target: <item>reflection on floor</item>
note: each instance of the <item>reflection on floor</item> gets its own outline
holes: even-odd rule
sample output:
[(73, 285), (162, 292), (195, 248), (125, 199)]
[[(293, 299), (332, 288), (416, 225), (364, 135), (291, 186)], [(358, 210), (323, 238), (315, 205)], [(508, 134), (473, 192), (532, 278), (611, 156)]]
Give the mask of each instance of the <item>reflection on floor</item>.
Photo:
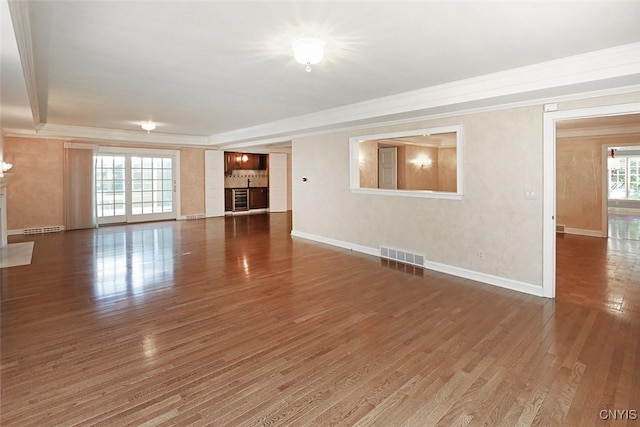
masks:
[(609, 237), (615, 239), (640, 240), (640, 214), (622, 214), (609, 212), (609, 217), (608, 221), (609, 227)]
[(101, 228), (93, 237), (94, 241), (93, 261), (95, 266), (94, 271), (95, 276), (93, 282), (95, 298), (99, 300), (125, 294), (137, 294), (148, 291), (152, 288), (172, 286), (174, 263), (173, 227), (171, 223), (159, 223), (152, 228), (108, 227)]
[(4, 268), (27, 265), (31, 263), (34, 242), (22, 242), (20, 243), (14, 243), (6, 245), (0, 249), (0, 268)]
[(619, 313), (640, 315), (640, 240), (611, 239), (564, 234), (558, 234), (556, 241), (557, 246), (556, 261), (556, 292), (558, 300), (569, 300), (607, 309)]

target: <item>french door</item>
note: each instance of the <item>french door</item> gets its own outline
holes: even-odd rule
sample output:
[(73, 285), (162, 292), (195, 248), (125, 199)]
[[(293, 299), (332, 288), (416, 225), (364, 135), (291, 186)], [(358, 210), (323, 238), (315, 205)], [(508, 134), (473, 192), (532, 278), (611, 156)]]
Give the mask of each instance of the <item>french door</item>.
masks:
[(96, 157), (96, 209), (99, 224), (103, 224), (173, 219), (177, 218), (177, 168), (179, 163), (174, 154), (144, 153), (109, 153), (99, 153)]

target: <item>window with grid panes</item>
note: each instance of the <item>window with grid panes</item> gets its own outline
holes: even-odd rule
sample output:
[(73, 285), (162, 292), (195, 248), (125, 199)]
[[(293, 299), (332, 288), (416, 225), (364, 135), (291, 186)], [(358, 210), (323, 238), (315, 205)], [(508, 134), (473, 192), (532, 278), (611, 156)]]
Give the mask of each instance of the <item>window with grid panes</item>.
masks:
[(132, 214), (135, 215), (156, 213), (171, 212), (173, 208), (173, 159), (169, 157), (157, 157), (131, 156), (131, 199)]
[(97, 214), (98, 218), (125, 215), (125, 156), (105, 156), (101, 155), (96, 157), (96, 202)]

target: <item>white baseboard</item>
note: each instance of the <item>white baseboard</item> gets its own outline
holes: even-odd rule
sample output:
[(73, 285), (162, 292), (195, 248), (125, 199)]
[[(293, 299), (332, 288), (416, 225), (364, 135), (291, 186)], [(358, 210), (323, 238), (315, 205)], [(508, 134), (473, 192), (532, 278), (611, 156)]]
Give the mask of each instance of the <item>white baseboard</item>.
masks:
[[(536, 296), (543, 297), (543, 288), (540, 286), (475, 271), (440, 263), (425, 260), (424, 264), (424, 268), (492, 285)], [(343, 241), (294, 230), (291, 233), (292, 236), (359, 252), (378, 257), (380, 257), (380, 251), (377, 249)]]
[(540, 297), (544, 296), (542, 286), (535, 285), (528, 283), (493, 275), (444, 264), (429, 261), (425, 261), (425, 268), (436, 271), (472, 280), (500, 287)]
[(564, 233), (566, 234), (570, 234), (586, 236), (593, 237), (598, 237), (602, 238), (607, 236), (603, 236), (601, 231), (599, 230), (590, 230), (580, 229), (565, 227)]
[(291, 234), (292, 236), (327, 244), (330, 245), (359, 252), (378, 257), (380, 257), (380, 250), (352, 243), (307, 233), (294, 230), (292, 230)]

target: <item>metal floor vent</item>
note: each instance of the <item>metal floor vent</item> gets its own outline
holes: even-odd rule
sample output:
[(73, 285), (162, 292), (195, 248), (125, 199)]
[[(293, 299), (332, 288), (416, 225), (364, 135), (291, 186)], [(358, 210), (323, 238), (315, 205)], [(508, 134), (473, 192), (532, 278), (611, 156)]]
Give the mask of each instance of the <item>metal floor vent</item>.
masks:
[(28, 228), (24, 229), (23, 234), (26, 235), (34, 234), (53, 233), (62, 231), (62, 226), (51, 226), (47, 227), (42, 227)]
[(424, 268), (424, 256), (405, 251), (381, 246), (380, 249), (380, 256), (383, 258), (396, 261), (403, 263), (412, 265)]
[(203, 219), (205, 218), (205, 214), (192, 214), (190, 215), (186, 215), (186, 220), (192, 220)]

